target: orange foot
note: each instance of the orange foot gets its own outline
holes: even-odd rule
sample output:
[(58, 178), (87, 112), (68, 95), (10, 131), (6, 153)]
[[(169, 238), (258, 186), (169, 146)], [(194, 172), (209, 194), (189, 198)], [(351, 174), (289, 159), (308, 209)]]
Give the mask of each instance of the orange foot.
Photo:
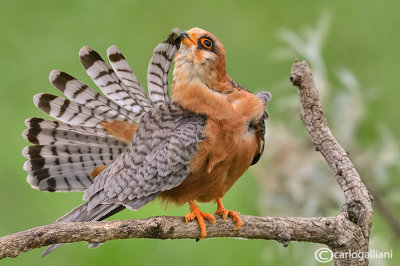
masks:
[(222, 203), (222, 199), (223, 198), (219, 197), (217, 199), (217, 209), (215, 213), (222, 216), (224, 222), (229, 215), (236, 224), (236, 226), (234, 230), (238, 230), (243, 224), (243, 223), (239, 215), (241, 213), (239, 212), (228, 210), (225, 209)]
[(200, 210), (193, 200), (189, 201), (190, 211), (192, 212), (185, 214), (185, 218), (186, 222), (187, 223), (197, 218), (200, 228), (201, 232), (201, 236), (200, 239), (204, 239), (205, 238), (207, 234), (206, 229), (206, 225), (204, 219), (204, 218), (211, 222), (215, 225), (215, 219), (213, 215), (208, 213), (202, 212)]

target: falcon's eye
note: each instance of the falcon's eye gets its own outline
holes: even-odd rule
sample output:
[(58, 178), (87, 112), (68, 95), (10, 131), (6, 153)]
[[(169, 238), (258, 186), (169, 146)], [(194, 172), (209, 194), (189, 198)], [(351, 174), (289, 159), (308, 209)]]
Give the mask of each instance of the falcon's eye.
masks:
[(212, 48), (212, 44), (213, 45), (211, 40), (207, 38), (201, 38), (201, 43), (205, 48), (210, 49)]

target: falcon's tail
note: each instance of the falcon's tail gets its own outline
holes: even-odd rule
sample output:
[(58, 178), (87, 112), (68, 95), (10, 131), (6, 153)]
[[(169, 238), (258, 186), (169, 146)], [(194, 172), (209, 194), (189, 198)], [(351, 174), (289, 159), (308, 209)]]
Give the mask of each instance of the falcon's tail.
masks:
[(168, 90), (168, 71), (177, 48), (175, 41), (178, 31), (173, 31), (166, 40), (156, 47), (148, 69), (148, 88), (149, 94), (146, 93), (122, 54), (115, 45), (108, 48), (107, 54), (111, 67), (101, 58), (99, 54), (89, 47), (83, 47), (79, 53), (80, 59), (87, 73), (106, 96), (104, 96), (65, 72), (56, 70), (51, 72), (49, 78), (51, 83), (65, 95), (68, 99), (48, 94), (39, 94), (34, 96), (34, 102), (37, 107), (59, 121), (55, 121), (39, 118), (31, 118), (26, 120), (27, 128), (23, 134), (26, 139), (36, 145), (24, 147), (23, 154), (28, 160), (24, 165), (24, 169), (28, 172), (27, 182), (35, 189), (46, 191), (83, 191), (92, 184), (92, 179), (102, 170), (113, 162), (125, 149), (130, 142), (137, 128), (137, 122), (144, 113), (149, 111), (158, 104), (169, 101)]
[[(125, 207), (121, 205), (109, 204), (102, 204), (98, 205), (94, 208), (88, 211), (88, 201), (78, 206), (62, 217), (61, 217), (55, 222), (82, 222), (95, 221), (99, 221), (103, 220), (112, 215), (124, 209)], [(54, 250), (63, 244), (54, 244), (49, 247), (43, 252), (41, 256), (43, 257), (47, 255)]]

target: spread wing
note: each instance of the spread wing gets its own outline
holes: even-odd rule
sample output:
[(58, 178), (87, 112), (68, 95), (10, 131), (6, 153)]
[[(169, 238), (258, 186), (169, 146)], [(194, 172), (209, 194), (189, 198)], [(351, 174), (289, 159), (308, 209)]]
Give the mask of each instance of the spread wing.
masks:
[(86, 191), (84, 195), (84, 200), (89, 199), (88, 206), (88, 212), (102, 204), (116, 204), (123, 205), (129, 209), (136, 210), (149, 202), (156, 197), (163, 191), (168, 190), (179, 185), (188, 175), (190, 171), (190, 162), (197, 152), (199, 142), (204, 139), (203, 134), (206, 121), (205, 117), (187, 111), (173, 103), (169, 102), (158, 106), (150, 112), (146, 113), (139, 124), (139, 128), (127, 149), (114, 163), (97, 176), (94, 182)]

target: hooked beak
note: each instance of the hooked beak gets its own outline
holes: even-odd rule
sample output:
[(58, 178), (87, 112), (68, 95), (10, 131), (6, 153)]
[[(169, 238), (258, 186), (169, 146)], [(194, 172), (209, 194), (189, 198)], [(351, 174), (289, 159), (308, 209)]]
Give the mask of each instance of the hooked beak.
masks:
[(190, 35), (186, 30), (179, 35), (179, 38), (182, 44), (184, 44), (188, 46), (191, 46), (196, 45), (196, 41), (195, 34), (191, 33)]

